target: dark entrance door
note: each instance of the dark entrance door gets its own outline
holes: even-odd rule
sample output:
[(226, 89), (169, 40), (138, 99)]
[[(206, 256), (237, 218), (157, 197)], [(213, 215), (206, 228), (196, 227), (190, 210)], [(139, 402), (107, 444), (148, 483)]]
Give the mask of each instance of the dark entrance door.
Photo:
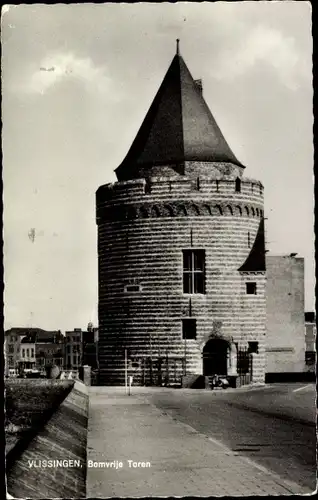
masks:
[(227, 366), (228, 348), (228, 344), (226, 340), (220, 339), (212, 339), (208, 341), (203, 350), (203, 376), (210, 376), (215, 374), (222, 375), (227, 375)]

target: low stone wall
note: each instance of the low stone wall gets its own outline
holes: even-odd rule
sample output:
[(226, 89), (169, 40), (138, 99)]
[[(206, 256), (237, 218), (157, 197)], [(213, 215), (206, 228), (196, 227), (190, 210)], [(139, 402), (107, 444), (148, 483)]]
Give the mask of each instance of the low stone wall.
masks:
[(86, 498), (86, 457), (88, 410), (88, 388), (80, 382), (76, 381), (73, 388), (46, 424), (29, 443), (26, 449), (20, 450), (20, 455), (17, 450), (13, 461), (14, 448), (11, 452), (11, 459), (7, 460), (7, 485), (8, 493), (16, 498)]
[(181, 384), (182, 388), (204, 389), (210, 388), (209, 387), (207, 381), (207, 377), (202, 376), (204, 375), (193, 374), (189, 374), (182, 377), (182, 381)]
[(14, 452), (26, 444), (49, 419), (71, 390), (75, 381), (61, 381), (42, 379), (5, 379), (5, 420), (6, 456), (10, 463), (11, 450), (15, 449)]

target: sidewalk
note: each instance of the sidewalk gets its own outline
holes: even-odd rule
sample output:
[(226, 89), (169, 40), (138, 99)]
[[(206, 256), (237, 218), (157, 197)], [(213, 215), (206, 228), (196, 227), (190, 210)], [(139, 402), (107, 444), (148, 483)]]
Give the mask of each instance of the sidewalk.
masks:
[(100, 387), (90, 387), (90, 395), (87, 460), (90, 466), (87, 471), (87, 486), (86, 497), (136, 497), (189, 496), (252, 496), (304, 494), (312, 491), (282, 479), (246, 457), (240, 456), (215, 440), (197, 432), (189, 426), (177, 421), (160, 411), (147, 401), (147, 394), (139, 392), (130, 396), (124, 394), (124, 388)]

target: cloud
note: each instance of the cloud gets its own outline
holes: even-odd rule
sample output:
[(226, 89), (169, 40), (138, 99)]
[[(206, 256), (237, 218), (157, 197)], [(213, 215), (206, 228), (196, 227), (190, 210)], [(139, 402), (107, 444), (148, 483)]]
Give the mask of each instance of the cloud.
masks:
[(26, 81), (23, 88), (27, 93), (43, 94), (51, 88), (68, 79), (75, 79), (82, 82), (88, 89), (102, 93), (109, 91), (110, 79), (107, 75), (105, 67), (99, 67), (94, 64), (90, 58), (79, 58), (70, 52), (68, 53), (56, 53), (46, 56), (38, 65), (29, 76)]
[(255, 66), (258, 62), (265, 63), (274, 70), (284, 85), (295, 91), (303, 81), (310, 78), (310, 63), (306, 60), (306, 56), (299, 51), (293, 37), (287, 36), (275, 29), (268, 27), (259, 25), (253, 29), (249, 35), (235, 48), (228, 49), (221, 54), (219, 64), (214, 76), (220, 80), (227, 79), (231, 79), (245, 74)]

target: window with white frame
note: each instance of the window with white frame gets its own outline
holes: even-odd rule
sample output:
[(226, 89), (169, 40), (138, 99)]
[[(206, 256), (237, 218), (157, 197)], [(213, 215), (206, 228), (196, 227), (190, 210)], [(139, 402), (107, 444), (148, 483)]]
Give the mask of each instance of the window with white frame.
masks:
[(199, 249), (190, 249), (188, 250), (183, 250), (183, 293), (190, 294), (205, 294), (205, 250)]

